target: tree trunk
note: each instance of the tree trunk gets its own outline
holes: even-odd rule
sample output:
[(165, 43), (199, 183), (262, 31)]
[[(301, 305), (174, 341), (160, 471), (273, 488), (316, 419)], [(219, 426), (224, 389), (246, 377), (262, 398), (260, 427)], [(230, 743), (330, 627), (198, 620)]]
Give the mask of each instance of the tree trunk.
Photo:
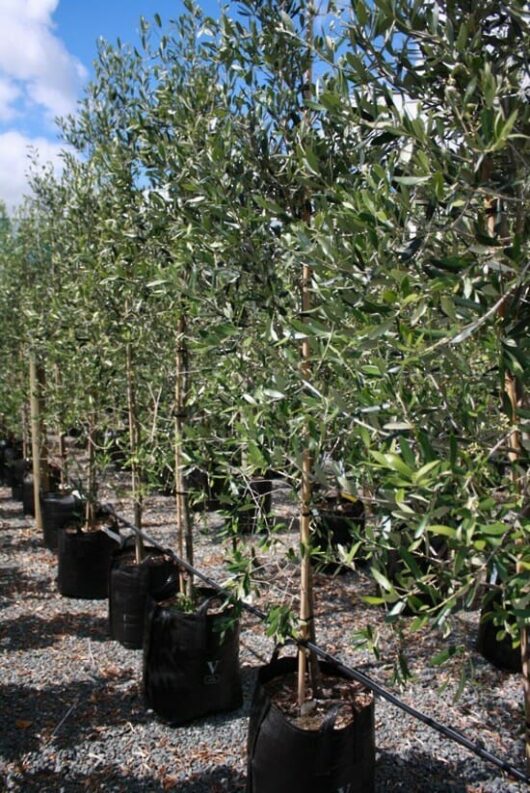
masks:
[[(62, 422), (59, 420), (57, 428), (58, 438), (58, 455), (60, 462), (60, 483), (62, 487), (66, 487), (68, 483), (68, 470), (65, 438), (65, 434), (63, 431)], [(61, 373), (58, 364), (55, 364), (54, 371), (55, 369), (55, 380), (56, 388), (60, 390), (61, 384)]]
[(96, 448), (95, 444), (96, 418), (93, 412), (89, 416), (88, 439), (87, 447), (88, 457), (88, 482), (86, 512), (86, 523), (87, 529), (92, 530), (95, 528), (96, 518), (96, 502), (97, 492), (96, 469)]
[[(523, 393), (518, 394), (518, 386), (516, 378), (511, 372), (506, 371), (504, 377), (504, 389), (510, 405), (510, 420), (512, 427), (508, 441), (508, 457), (512, 465), (511, 475), (515, 488), (522, 495), (525, 487), (517, 467), (523, 447), (521, 433), (518, 427), (518, 406), (524, 397)], [(520, 632), (520, 643), (524, 701), (525, 711), (525, 749), (526, 771), (530, 776), (530, 646), (527, 625), (522, 625)], [(486, 222), (488, 234), (492, 238), (496, 236), (496, 220), (499, 219), (499, 226), (503, 225), (498, 208), (494, 199), (487, 199), (486, 204), (486, 210), (487, 218)], [(504, 302), (498, 311), (500, 320), (504, 323), (506, 316), (506, 306)], [(522, 575), (525, 571), (524, 567), (519, 560), (516, 564), (516, 572)], [(486, 160), (486, 176), (490, 175), (491, 170), (490, 161)], [(506, 237), (506, 231), (502, 236)]]
[(28, 405), (25, 400), (21, 410), (21, 418), (22, 440), (22, 456), (24, 459), (28, 459), (30, 455), (30, 441), (28, 437), (29, 434), (28, 429), (28, 425), (30, 422), (28, 420)]
[[(185, 425), (188, 384), (188, 355), (185, 336), (186, 326), (185, 316), (181, 314), (178, 321), (176, 340), (175, 369), (175, 414), (174, 437), (175, 462), (176, 518), (179, 556), (186, 559), (189, 564), (193, 564), (193, 535), (189, 513), (186, 486), (183, 474), (184, 463), (182, 454), (183, 430)], [(192, 575), (181, 576), (181, 591), (185, 591), (191, 598), (193, 582)]]
[(42, 416), (42, 403), (45, 384), (45, 377), (43, 367), (38, 364), (35, 353), (31, 351), (29, 361), (30, 394), (31, 434), (34, 496), (35, 522), (37, 530), (42, 530), (42, 514), (40, 500), (41, 489), (45, 491), (49, 489), (49, 481), (47, 459), (47, 452), (44, 427)]
[[(139, 445), (139, 431), (136, 401), (136, 395), (131, 346), (128, 342), (126, 348), (126, 364), (129, 440), (129, 444), (131, 459), (131, 482), (134, 517), (133, 522), (138, 529), (142, 529), (142, 514), (143, 508), (140, 478), (140, 472), (137, 458)], [(143, 540), (140, 535), (135, 535), (135, 545), (136, 561), (139, 565), (144, 557), (144, 549)]]
[[(302, 462), (302, 475), (300, 501), (300, 536), (301, 558), (300, 585), (300, 638), (305, 641), (315, 640), (313, 582), (311, 556), (311, 535), (310, 514), (312, 495), (312, 460), (310, 448), (310, 424), (306, 420), (303, 433), (305, 445)], [(306, 676), (308, 665), (308, 654), (312, 691), (312, 696), (316, 697), (318, 685), (318, 663), (313, 654), (303, 649), (298, 650), (298, 706), (302, 706), (306, 698)], [(312, 306), (311, 295), (312, 267), (304, 262), (301, 281), (301, 321), (307, 323)], [(311, 359), (312, 351), (309, 336), (302, 339), (300, 370), (302, 381), (309, 382), (312, 373)], [(315, 9), (311, 1), (307, 8), (306, 31), (306, 39), (309, 49), (312, 44)], [(303, 94), (305, 103), (312, 99), (312, 58), (310, 58), (305, 76)], [(307, 226), (311, 226), (312, 216), (310, 196), (306, 194), (301, 219)], [(306, 104), (303, 114), (304, 120), (308, 121), (310, 111)]]
[[(509, 400), (511, 409), (511, 421), (514, 428), (510, 434), (508, 455), (513, 467), (511, 472), (515, 487), (521, 493), (523, 489), (521, 474), (517, 467), (521, 455), (522, 445), (521, 433), (515, 426), (518, 420), (517, 409), (520, 402), (517, 391), (517, 383), (515, 377), (508, 371), (505, 376), (505, 390)], [(528, 632), (528, 626), (522, 625), (520, 633), (520, 643), (525, 711), (525, 755), (527, 772), (530, 776), (530, 650)], [(516, 573), (524, 576), (526, 568), (518, 559), (516, 566)]]

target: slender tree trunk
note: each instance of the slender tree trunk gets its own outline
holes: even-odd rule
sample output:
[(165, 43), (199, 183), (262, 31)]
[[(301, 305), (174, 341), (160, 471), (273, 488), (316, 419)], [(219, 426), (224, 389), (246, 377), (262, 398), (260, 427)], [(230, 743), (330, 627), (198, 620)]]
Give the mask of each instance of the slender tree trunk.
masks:
[[(311, 524), (312, 476), (312, 459), (309, 446), (310, 442), (309, 422), (306, 420), (303, 433), (305, 445), (302, 462), (302, 477), (300, 499), (300, 535), (301, 557), (300, 586), (300, 639), (313, 641), (315, 637), (313, 582), (311, 556)], [(312, 268), (308, 263), (304, 263), (301, 282), (301, 294), (302, 322), (307, 322), (312, 306), (311, 294)], [(298, 655), (298, 706), (302, 706), (306, 698), (306, 676), (308, 665), (308, 652), (300, 648)], [(312, 353), (309, 336), (302, 339), (300, 370), (303, 381), (310, 381), (312, 370), (311, 359)], [(315, 10), (311, 1), (307, 8), (306, 31), (306, 40), (309, 48), (312, 44), (313, 32), (313, 25)], [(309, 654), (309, 662), (311, 675), (312, 693), (314, 698), (318, 685), (318, 663), (313, 654)], [(312, 59), (310, 58), (305, 76), (304, 101), (310, 100), (312, 96)], [(310, 196), (306, 196), (301, 218), (309, 227), (312, 219)], [(306, 105), (303, 115), (305, 122), (309, 121), (309, 109)]]
[[(142, 517), (143, 507), (141, 490), (140, 473), (137, 457), (139, 445), (139, 431), (136, 398), (136, 394), (131, 345), (127, 342), (126, 349), (126, 366), (129, 436), (129, 443), (131, 459), (131, 480), (134, 517), (134, 523), (140, 530), (142, 527)], [(140, 535), (136, 535), (135, 542), (136, 561), (139, 565), (144, 557), (144, 549), (143, 540)]]
[(28, 436), (29, 435), (28, 428), (29, 421), (28, 420), (28, 404), (25, 400), (21, 410), (21, 418), (22, 440), (22, 456), (24, 459), (28, 459), (30, 455), (30, 442)]
[(58, 448), (60, 463), (60, 483), (63, 488), (67, 487), (68, 483), (68, 459), (66, 449), (65, 433), (59, 430), (59, 448)]
[[(505, 378), (505, 390), (509, 400), (511, 411), (511, 421), (514, 428), (510, 435), (509, 442), (510, 446), (508, 455), (513, 467), (511, 473), (516, 488), (521, 494), (523, 491), (523, 482), (521, 478), (521, 473), (517, 469), (522, 450), (522, 444), (521, 431), (515, 427), (518, 421), (517, 410), (520, 403), (516, 380), (511, 373), (507, 372)], [(520, 644), (525, 712), (525, 755), (527, 772), (530, 776), (530, 651), (528, 631), (528, 626), (522, 625), (520, 632)], [(523, 575), (526, 569), (519, 559), (516, 564), (516, 573)]]
[[(524, 485), (517, 467), (523, 450), (521, 433), (518, 427), (518, 407), (525, 395), (518, 393), (517, 380), (511, 372), (506, 371), (504, 377), (504, 390), (510, 405), (510, 418), (512, 429), (508, 441), (509, 446), (508, 457), (512, 465), (511, 476), (515, 487), (519, 493), (523, 495)], [(522, 625), (520, 632), (520, 644), (525, 712), (525, 756), (527, 772), (530, 776), (530, 645), (527, 625)], [(487, 223), (487, 232), (492, 238), (496, 236), (496, 221), (501, 219), (494, 199), (488, 199), (486, 203)], [(499, 309), (499, 316), (503, 324), (506, 318), (506, 306), (504, 302)], [(525, 573), (525, 567), (517, 560), (515, 571), (519, 574)], [(488, 163), (487, 169), (489, 177), (491, 167)], [(504, 225), (499, 221), (499, 226)], [(507, 236), (505, 231), (503, 236)]]
[[(185, 425), (188, 383), (188, 356), (185, 336), (186, 328), (186, 321), (183, 313), (181, 313), (177, 327), (175, 363), (175, 414), (174, 437), (175, 463), (176, 517), (179, 557), (185, 558), (189, 564), (193, 564), (193, 536), (189, 512), (186, 486), (183, 471), (184, 465), (182, 453), (183, 431)], [(181, 577), (181, 591), (186, 591), (190, 598), (192, 593), (193, 580), (191, 576)]]
[[(62, 423), (60, 419), (57, 426), (58, 440), (58, 455), (60, 462), (60, 483), (63, 488), (68, 484), (68, 464), (66, 451), (65, 434), (63, 431)], [(54, 370), (55, 372), (55, 383), (58, 390), (61, 388), (61, 372), (58, 364), (55, 364)]]
[[(520, 643), (525, 709), (525, 748), (526, 772), (530, 777), (530, 647), (529, 626), (527, 624), (522, 626), (520, 634)], [(518, 425), (517, 406), (527, 403), (527, 395), (524, 391), (524, 385), (520, 384), (520, 391), (518, 395), (517, 383), (512, 374), (508, 372), (509, 376), (505, 386), (510, 402), (512, 415), (511, 417), (514, 428)], [(520, 460), (523, 449), (523, 435), (518, 427), (511, 432), (510, 442), (512, 461), (515, 465)], [(524, 205), (523, 201), (519, 201), (515, 224), (515, 235), (523, 232), (526, 218)], [(514, 471), (514, 475), (518, 484), (520, 491), (525, 493), (524, 503), (528, 497), (526, 476), (522, 479), (520, 472)], [(526, 570), (519, 558), (516, 565), (516, 573), (521, 574), (526, 574)]]
[[(510, 446), (508, 454), (513, 467), (511, 472), (516, 489), (520, 492), (524, 491), (520, 472), (516, 469), (521, 456), (522, 448), (521, 431), (515, 428), (518, 420), (517, 409), (520, 403), (516, 380), (508, 371), (505, 377), (505, 390), (510, 403), (511, 413), (511, 421), (514, 428), (511, 432), (509, 442)], [(528, 626), (522, 625), (520, 632), (520, 644), (525, 712), (525, 755), (527, 772), (530, 776), (530, 651), (528, 631)], [(523, 575), (526, 569), (519, 559), (516, 564), (516, 573)]]
[(88, 456), (88, 482), (86, 512), (86, 523), (87, 529), (91, 530), (95, 528), (96, 518), (96, 501), (97, 493), (96, 470), (96, 447), (95, 443), (96, 419), (94, 412), (92, 411), (89, 417), (88, 438), (87, 448)]
[(49, 484), (46, 442), (42, 414), (42, 407), (43, 391), (45, 383), (44, 370), (38, 363), (35, 353), (31, 351), (29, 361), (30, 395), (31, 433), (33, 475), (35, 520), (37, 530), (42, 530), (42, 515), (40, 499), (41, 490), (48, 490)]

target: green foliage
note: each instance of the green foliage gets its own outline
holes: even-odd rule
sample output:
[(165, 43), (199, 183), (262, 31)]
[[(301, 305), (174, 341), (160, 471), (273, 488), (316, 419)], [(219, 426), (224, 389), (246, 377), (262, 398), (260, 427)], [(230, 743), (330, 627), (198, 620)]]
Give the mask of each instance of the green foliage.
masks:
[[(520, 0), (500, 4), (438, 3), (355, 1), (350, 15), (342, 4), (317, 24), (311, 42), (305, 39), (304, 4), (244, 1), (234, 17), (208, 18), (191, 2), (185, 15), (171, 23), (142, 21), (143, 50), (101, 44), (94, 79), (76, 116), (62, 121), (63, 138), (83, 156), (67, 156), (60, 180), (47, 171), (34, 176), (34, 192), (13, 228), (0, 216), (2, 305), (16, 305), (12, 326), (5, 322), (0, 355), (9, 374), (1, 384), (7, 423), (14, 427), (25, 393), (21, 366), (28, 345), (37, 346), (62, 373), (61, 382), (50, 380), (49, 417), (64, 427), (97, 414), (100, 428), (125, 426), (125, 349), (132, 351), (139, 429), (137, 448), (128, 454), (150, 487), (173, 465), (174, 354), (179, 318), (187, 317), (182, 341), (189, 355), (186, 413), (181, 445), (186, 474), (200, 471), (222, 486), (226, 508), (239, 500), (239, 483), (274, 467), (298, 487), (303, 449), (309, 443), (316, 487), (348, 481), (353, 492), (362, 491), (372, 513), (365, 532), (343, 551), (343, 562), (366, 557), (379, 592), (369, 602), (386, 607), (389, 621), (396, 626), (407, 611), (419, 614), (416, 628), (430, 623), (448, 631), (452, 612), (473, 600), (492, 566), (498, 569), (508, 597), (498, 625), (508, 624), (508, 608), (520, 623), (528, 620), (526, 496), (512, 480), (506, 449), (511, 430), (523, 432), (523, 451), (516, 470), (526, 471), (528, 452), (528, 294), (530, 134), (527, 63), (530, 35), (526, 5)], [(247, 595), (254, 587), (252, 563), (238, 544), (231, 561), (236, 592)], [(277, 640), (293, 632), (292, 613), (283, 604), (270, 607), (269, 630)], [(310, 316), (300, 313), (299, 288), (303, 265), (312, 265)], [(309, 383), (299, 369), (299, 344), (310, 339), (313, 372)], [(520, 398), (516, 413), (503, 393), (506, 376), (514, 380)], [(312, 59), (316, 81), (310, 99), (303, 78)], [(366, 642), (376, 648), (375, 635), (367, 628)], [(407, 676), (402, 653), (397, 674)]]

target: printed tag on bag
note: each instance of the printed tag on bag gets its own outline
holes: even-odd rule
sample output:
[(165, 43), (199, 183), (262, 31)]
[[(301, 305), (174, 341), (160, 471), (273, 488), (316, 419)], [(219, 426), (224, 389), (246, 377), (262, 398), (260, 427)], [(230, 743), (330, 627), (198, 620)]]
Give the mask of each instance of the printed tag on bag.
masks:
[(204, 683), (207, 685), (217, 684), (220, 680), (220, 675), (216, 672), (221, 661), (217, 660), (218, 661), (212, 661), (206, 662), (209, 670), (209, 674), (204, 677)]

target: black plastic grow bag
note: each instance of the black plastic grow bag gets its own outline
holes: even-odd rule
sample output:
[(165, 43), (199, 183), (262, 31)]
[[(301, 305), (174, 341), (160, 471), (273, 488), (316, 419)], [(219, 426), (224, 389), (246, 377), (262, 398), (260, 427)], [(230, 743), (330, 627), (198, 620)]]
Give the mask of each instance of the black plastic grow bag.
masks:
[(24, 514), (35, 516), (34, 486), (34, 479), (32, 474), (29, 473), (24, 476), (22, 484), (22, 501)]
[[(16, 475), (16, 468), (17, 464), (26, 463), (22, 455), (22, 444), (18, 442), (11, 443), (9, 442), (5, 442), (2, 455), (3, 457), (3, 482), (10, 487), (14, 484), (14, 480)], [(20, 478), (22, 478), (26, 468), (25, 466), (20, 474)]]
[(7, 469), (8, 451), (9, 447), (7, 442), (4, 440), (0, 440), (0, 484), (6, 484), (7, 474)]
[(272, 507), (272, 483), (270, 479), (259, 478), (249, 480), (241, 489), (241, 498), (235, 506), (235, 515), (239, 532), (244, 533), (253, 533), (259, 528), (259, 521), (261, 517), (269, 515)]
[(482, 607), (476, 646), (479, 653), (497, 668), (516, 673), (521, 673), (522, 667), (520, 646), (513, 648), (511, 636), (507, 635), (500, 641), (496, 637), (501, 627), (494, 624), (492, 617), (496, 603), (499, 607), (502, 603), (502, 591), (500, 587), (495, 587), (488, 595)]
[[(76, 530), (64, 529), (59, 532), (58, 551), (58, 587), (60, 594), (66, 597), (90, 599), (105, 599), (108, 595), (108, 582), (111, 558), (113, 550), (117, 547), (117, 543), (102, 530), (97, 530), (90, 532), (84, 532), (80, 528)], [(113, 532), (119, 530), (112, 525)]]
[[(374, 793), (375, 744), (374, 703), (372, 696), (370, 703), (357, 713), (353, 722), (345, 727), (334, 729), (336, 711), (326, 719), (319, 730), (304, 730), (293, 724), (271, 700), (264, 686), (273, 678), (293, 673), (297, 668), (297, 658), (273, 658), (270, 664), (260, 669), (253, 698), (249, 725), (248, 746), (247, 793), (341, 793)], [(323, 675), (343, 676), (333, 665), (322, 662), (320, 668)]]
[(29, 461), (22, 458), (11, 459), (7, 466), (8, 474), (8, 480), (11, 487), (12, 494), (12, 498), (19, 501), (23, 501), (23, 480), (30, 466)]
[(156, 597), (164, 587), (171, 586), (174, 592), (178, 590), (178, 568), (173, 558), (165, 555), (163, 551), (150, 547), (144, 548), (145, 557), (140, 564), (136, 564), (134, 547), (125, 547), (113, 553), (110, 570), (109, 593), (109, 628), (110, 636), (129, 649), (140, 649), (143, 644), (146, 604), (149, 595)]
[(59, 531), (69, 525), (73, 525), (83, 520), (84, 514), (85, 502), (75, 495), (56, 492), (46, 492), (41, 494), (41, 506), (43, 533), (44, 543), (48, 549), (53, 551), (57, 550)]
[[(347, 550), (365, 528), (365, 510), (363, 502), (358, 497), (355, 501), (341, 500), (331, 497), (322, 501), (315, 510), (315, 514), (313, 534), (313, 543), (321, 549), (329, 557), (329, 562), (321, 566), (324, 571), (333, 572), (342, 570), (343, 566), (339, 563), (338, 546), (342, 544)], [(358, 563), (365, 560), (357, 558)]]
[(219, 629), (226, 626), (226, 618), (231, 613), (208, 614), (207, 610), (213, 597), (218, 596), (213, 590), (199, 589), (205, 600), (196, 612), (188, 614), (151, 600), (148, 606), (144, 639), (143, 680), (146, 703), (160, 718), (176, 726), (209, 714), (236, 709), (242, 705), (242, 694), (239, 664), (239, 624), (238, 620), (223, 635)]

